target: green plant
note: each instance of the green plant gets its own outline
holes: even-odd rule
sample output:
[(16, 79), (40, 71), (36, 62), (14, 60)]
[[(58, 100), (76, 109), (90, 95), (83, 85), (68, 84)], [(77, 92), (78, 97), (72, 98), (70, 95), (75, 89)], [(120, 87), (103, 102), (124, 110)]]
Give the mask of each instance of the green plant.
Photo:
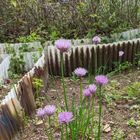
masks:
[(18, 54), (14, 53), (12, 55), (11, 53), (10, 65), (8, 70), (10, 73), (17, 74), (21, 74), (25, 72), (24, 69), (25, 66), (24, 57), (22, 53)]
[(34, 63), (36, 63), (38, 59), (37, 55), (35, 54), (33, 54), (32, 57)]
[(137, 129), (137, 132), (136, 132), (139, 137), (140, 137), (140, 125)]
[[(25, 52), (31, 52), (35, 50), (35, 48), (33, 47), (29, 47), (29, 45), (27, 43), (23, 43), (21, 47), (19, 47), (19, 51), (20, 53)], [(41, 53), (43, 49), (42, 47), (38, 47), (36, 51), (40, 52)]]
[[(17, 41), (27, 42), (36, 40), (38, 35), (42, 37), (44, 40), (48, 40), (52, 39), (53, 40), (59, 37), (70, 38), (82, 38), (86, 36), (91, 37), (95, 34), (110, 35), (108, 34), (120, 32), (127, 30), (131, 28), (138, 28), (140, 19), (139, 12), (139, 0), (133, 0), (126, 2), (123, 0), (116, 1), (112, 0), (101, 1), (97, 0), (93, 1), (94, 0), (82, 1), (70, 1), (66, 3), (59, 3), (61, 4), (55, 3), (56, 4), (49, 3), (48, 5), (48, 1), (43, 0), (39, 1), (31, 0), (18, 1), (14, 0), (2, 0), (0, 7), (0, 15), (2, 22), (0, 28), (0, 38), (1, 42), (12, 42)], [(24, 36), (28, 36), (25, 39)], [(46, 7), (43, 6), (46, 5)], [(52, 1), (55, 2), (57, 1)]]
[(67, 95), (66, 87), (64, 79), (64, 62), (63, 53), (60, 53), (61, 61), (60, 60), (61, 64), (61, 72), (62, 84), (64, 95), (64, 97), (66, 109), (68, 111), (67, 97), (66, 93)]
[(133, 118), (131, 118), (127, 121), (127, 125), (131, 127), (136, 127), (137, 125), (137, 121)]
[(29, 48), (28, 44), (23, 44), (21, 45), (23, 46), (19, 47), (19, 51), (20, 53), (23, 52), (29, 52), (33, 49), (31, 48)]
[(140, 54), (138, 53), (136, 54), (135, 55), (134, 64), (138, 66), (139, 68), (140, 66)]
[(111, 43), (116, 41), (116, 40), (109, 36), (104, 36), (101, 38), (102, 42), (103, 43)]
[(1, 78), (0, 80), (0, 89), (2, 89), (3, 84), (3, 80)]
[(109, 106), (113, 104), (113, 102), (114, 104), (116, 100), (117, 101), (123, 98), (124, 96), (123, 97), (121, 93), (120, 95), (120, 90), (118, 93), (118, 90), (117, 90), (119, 86), (119, 83), (115, 80), (111, 80), (110, 84), (106, 87), (105, 92), (105, 94), (103, 94), (105, 100)]
[(25, 127), (29, 122), (30, 118), (29, 117), (24, 115), (23, 120)]
[(42, 79), (37, 78), (33, 78), (33, 85), (35, 92), (35, 98), (38, 98), (39, 97), (39, 93), (40, 93), (42, 86), (43, 88), (43, 83)]
[(125, 136), (124, 132), (120, 129), (114, 129), (113, 132), (112, 140), (125, 140)]
[(51, 27), (49, 33), (50, 31), (50, 40), (54, 41), (58, 39), (60, 35), (59, 36), (59, 32), (55, 27)]
[(14, 47), (11, 47), (10, 44), (6, 43), (5, 45), (5, 49), (6, 53), (11, 54), (13, 54), (15, 51)]
[(127, 70), (131, 68), (132, 66), (132, 64), (131, 63), (127, 61), (122, 63), (120, 61), (118, 62), (113, 63), (115, 64), (115, 68), (114, 72), (116, 73), (120, 72), (119, 73), (125, 70)]
[(17, 74), (13, 73), (10, 69), (8, 72), (8, 74), (9, 78), (14, 79), (15, 79), (19, 78), (19, 74)]
[(37, 50), (40, 54), (42, 53), (43, 49), (42, 47), (38, 47)]
[(26, 36), (22, 36), (18, 38), (17, 37), (17, 41), (24, 43), (26, 43), (36, 41), (40, 39), (40, 38), (39, 34), (38, 36), (36, 32), (32, 32), (30, 35)]
[(74, 72), (73, 72), (70, 78), (71, 81), (76, 82), (78, 81), (77, 77), (75, 76)]
[(39, 108), (43, 106), (43, 103), (45, 99), (45, 97), (41, 97), (39, 96), (37, 97), (36, 95), (36, 104), (37, 108)]
[(140, 83), (138, 82), (136, 82), (131, 85), (126, 87), (125, 90), (127, 93), (129, 97), (129, 98), (133, 98), (137, 99), (140, 98)]

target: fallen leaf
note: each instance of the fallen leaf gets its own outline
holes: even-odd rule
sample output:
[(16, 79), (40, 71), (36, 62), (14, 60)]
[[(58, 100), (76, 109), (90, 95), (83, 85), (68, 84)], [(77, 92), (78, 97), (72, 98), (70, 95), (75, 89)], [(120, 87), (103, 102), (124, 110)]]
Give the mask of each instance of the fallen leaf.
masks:
[(111, 128), (109, 124), (106, 124), (103, 129), (103, 132), (107, 133), (111, 131)]
[(44, 123), (42, 122), (44, 121), (40, 120), (38, 121), (37, 121), (35, 125), (39, 125)]

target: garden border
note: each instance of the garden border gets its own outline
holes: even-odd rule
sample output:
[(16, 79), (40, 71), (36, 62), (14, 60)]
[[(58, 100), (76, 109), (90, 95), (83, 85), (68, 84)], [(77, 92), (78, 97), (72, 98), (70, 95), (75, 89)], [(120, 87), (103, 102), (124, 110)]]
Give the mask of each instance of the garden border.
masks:
[[(100, 68), (104, 66), (106, 67), (106, 71), (110, 71), (114, 70), (115, 67), (114, 62), (116, 62), (120, 61), (119, 52), (120, 51), (124, 51), (124, 55), (121, 58), (121, 62), (125, 62), (127, 61), (132, 63), (133, 64), (134, 64), (135, 56), (138, 53), (140, 53), (140, 38), (131, 40), (126, 41), (122, 41), (113, 43), (104, 44), (92, 45), (93, 44), (87, 45), (82, 45), (72, 46), (72, 47), (68, 52), (63, 54), (65, 71), (65, 76), (70, 76), (75, 69), (75, 68), (79, 67), (83, 67), (90, 71), (93, 74), (95, 74)], [(46, 46), (47, 50), (47, 51), (49, 74), (56, 75), (61, 75), (60, 66), (60, 54), (59, 50), (57, 50), (55, 46)]]
[[(39, 68), (43, 69), (43, 74), (41, 77), (43, 81), (44, 87), (44, 89), (46, 89), (48, 80), (48, 71), (50, 72), (54, 72), (54, 74), (60, 74), (59, 63), (60, 65), (59, 52), (54, 46), (47, 46), (44, 51), (43, 55), (42, 56), (37, 62), (33, 68), (28, 73), (24, 75), (18, 83), (18, 84), (14, 86), (2, 102), (0, 106), (0, 139), (3, 140), (8, 140), (13, 139), (13, 136), (16, 140), (15, 134), (19, 131), (22, 126), (23, 128), (23, 118), (25, 114), (30, 116), (35, 110), (36, 107), (34, 97), (34, 93), (32, 85), (32, 80), (35, 74), (35, 70)], [(88, 69), (90, 64), (94, 66), (93, 73), (94, 73), (96, 69), (105, 64), (108, 55), (110, 55), (112, 59), (109, 60), (108, 67), (109, 69), (113, 69), (112, 61), (117, 61), (119, 58), (118, 53), (119, 49), (124, 51), (124, 56), (122, 57), (122, 61), (128, 61), (132, 62), (134, 61), (134, 57), (136, 52), (140, 52), (140, 39), (134, 39), (134, 40), (105, 44), (94, 46), (96, 45), (84, 45), (72, 47), (71, 51), (65, 54), (64, 55), (65, 65), (67, 69), (65, 71), (65, 75), (68, 76), (76, 67), (81, 66), (82, 66)]]
[[(25, 63), (25, 67), (24, 69), (25, 71), (29, 71), (32, 67), (33, 69), (34, 63), (35, 65), (33, 58), (34, 55), (37, 59), (38, 60), (40, 58), (41, 54), (39, 50), (37, 49), (42, 48), (43, 50), (43, 48), (40, 42), (31, 42), (29, 43), (18, 43), (14, 44), (10, 43), (4, 43), (0, 44), (0, 55), (4, 55), (8, 57), (4, 59), (6, 59), (7, 60), (3, 60), (2, 65), (0, 63), (1, 67), (0, 65), (0, 71), (2, 71), (2, 74), (0, 76), (0, 82), (3, 83), (6, 78), (7, 80), (8, 76), (8, 71), (11, 59), (12, 54), (9, 50), (9, 52), (7, 52), (7, 49), (13, 48), (13, 49), (16, 53), (18, 56), (19, 52), (19, 48), (22, 47), (24, 46), (22, 45), (27, 45), (30, 49), (34, 49), (30, 52), (29, 50), (29, 52), (27, 51), (23, 52), (25, 51), (22, 52), (23, 56), (23, 59)], [(7, 63), (4, 62), (6, 61)]]
[(42, 56), (39, 59), (33, 68), (21, 78), (17, 85), (14, 86), (11, 90), (5, 97), (0, 105), (0, 139), (3, 140), (7, 140), (16, 139), (16, 138), (15, 134), (19, 131), (22, 126), (23, 128), (23, 119), (24, 115), (28, 115), (29, 116), (34, 112), (36, 107), (34, 97), (34, 93), (32, 85), (32, 80), (35, 75), (35, 73), (38, 68), (44, 70), (44, 72), (42, 76), (41, 77), (43, 81), (44, 89), (46, 89), (48, 78), (48, 72), (46, 68), (47, 67), (46, 64), (47, 64), (45, 54), (44, 56), (44, 52)]

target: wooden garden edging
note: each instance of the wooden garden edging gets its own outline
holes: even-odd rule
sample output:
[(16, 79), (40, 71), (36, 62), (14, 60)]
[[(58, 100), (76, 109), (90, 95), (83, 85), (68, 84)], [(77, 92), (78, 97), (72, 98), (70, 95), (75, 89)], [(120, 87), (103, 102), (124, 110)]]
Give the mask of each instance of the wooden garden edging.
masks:
[(0, 63), (0, 82), (1, 84), (4, 80), (5, 79), (9, 78), (8, 77), (8, 71), (10, 63), (10, 56), (7, 54), (3, 54), (2, 56), (1, 54), (1, 59), (2, 59)]
[(0, 140), (11, 140), (20, 129), (23, 125), (23, 118), (25, 114), (27, 115), (31, 115), (35, 110), (36, 108), (33, 89), (32, 82), (32, 80), (34, 76), (37, 69), (42, 69), (43, 71), (43, 75), (39, 78), (42, 78), (44, 86), (45, 88), (47, 85), (48, 71), (45, 69), (47, 68), (46, 64), (46, 57), (43, 52), (43, 54), (42, 57), (38, 60), (34, 67), (28, 73), (24, 75), (17, 85), (14, 86), (8, 94), (2, 101), (0, 105)]
[[(106, 69), (106, 71), (112, 71), (114, 68), (114, 62), (118, 62), (119, 60), (119, 51), (124, 51), (124, 55), (122, 57), (121, 61), (123, 62), (127, 61), (133, 63), (135, 58), (135, 55), (139, 53), (140, 53), (140, 37), (139, 39), (135, 39), (131, 40), (118, 42), (114, 43), (104, 44), (94, 45), (90, 44), (84, 45), (80, 45), (72, 46), (72, 47), (68, 52), (63, 55), (65, 66), (65, 76), (70, 76), (76, 67), (83, 67), (90, 71), (90, 72), (94, 74), (100, 69), (98, 68), (105, 67)], [(46, 46), (47, 50), (48, 66), (49, 70), (49, 74), (56, 75), (61, 75), (60, 66), (60, 54), (59, 50), (57, 50), (55, 46)]]
[(20, 43), (12, 44), (4, 43), (0, 44), (0, 56), (7, 56), (0, 64), (0, 72), (1, 70), (0, 77), (0, 81), (1, 83), (6, 79), (8, 78), (8, 71), (10, 64), (10, 60), (13, 55), (11, 54), (10, 50), (13, 49), (17, 54), (18, 56), (20, 48), (25, 46), (26, 45), (29, 49), (33, 50), (30, 52), (29, 53), (27, 49), (25, 52), (22, 52), (23, 56), (23, 59), (25, 63), (25, 67), (24, 69), (25, 71), (29, 71), (34, 65), (35, 61), (34, 63), (33, 57), (34, 55), (35, 59), (39, 59), (41, 55), (40, 51), (38, 51), (38, 48), (42, 48), (42, 46), (40, 42), (33, 42), (31, 43)]
[[(51, 74), (56, 75), (60, 75), (60, 52), (53, 46), (46, 46), (44, 52), (42, 56), (37, 62), (33, 68), (26, 74), (24, 75), (17, 85), (14, 86), (8, 94), (2, 101), (0, 105), (0, 140), (11, 140), (20, 129), (23, 125), (23, 118), (25, 114), (30, 115), (34, 112), (36, 107), (35, 103), (33, 87), (32, 82), (33, 78), (38, 70), (42, 70), (42, 74), (41, 78), (43, 79), (44, 89), (46, 89), (48, 80), (48, 71), (50, 75)], [(89, 68), (94, 75), (98, 69), (102, 66), (106, 66), (107, 70), (111, 71), (115, 68), (113, 62), (118, 61), (119, 57), (118, 53), (120, 50), (124, 51), (124, 54), (122, 58), (122, 61), (128, 61), (133, 63), (135, 56), (136, 53), (140, 53), (140, 39), (135, 39), (133, 40), (113, 43), (107, 44), (98, 45), (96, 46), (91, 44), (89, 45), (79, 45), (79, 44), (72, 47), (69, 52), (64, 54), (65, 70), (65, 76), (69, 76), (73, 72), (75, 68), (80, 67), (78, 66), (84, 67), (89, 70)]]
[[(0, 64), (0, 72), (1, 70), (0, 77), (0, 83), (4, 83), (3, 82), (6, 78), (7, 80), (9, 76), (8, 75), (8, 70), (10, 66), (11, 59), (11, 55), (9, 54), (4, 54), (8, 56), (5, 58), (4, 59)], [(41, 55), (40, 52), (36, 52), (38, 51), (34, 52), (29, 52), (23, 53), (23, 57), (25, 57), (23, 59), (25, 63), (25, 65), (24, 70), (27, 71), (28, 71), (32, 68), (33, 68), (34, 65), (33, 56), (37, 57), (35, 58), (40, 58)]]
[(24, 46), (27, 45), (25, 46), (29, 46), (27, 47), (34, 50), (31, 51), (37, 51), (38, 48), (43, 46), (41, 44), (40, 42), (31, 42), (29, 43), (0, 43), (0, 54), (4, 54), (9, 52), (7, 52), (8, 47), (15, 48), (13, 49), (17, 52), (19, 52), (19, 49)]

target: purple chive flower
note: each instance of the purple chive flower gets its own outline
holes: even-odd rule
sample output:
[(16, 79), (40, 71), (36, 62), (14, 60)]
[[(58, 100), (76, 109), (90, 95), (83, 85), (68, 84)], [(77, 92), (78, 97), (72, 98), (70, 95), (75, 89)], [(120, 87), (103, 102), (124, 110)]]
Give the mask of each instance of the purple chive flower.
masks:
[(92, 94), (96, 92), (97, 88), (95, 84), (91, 84), (90, 86), (89, 84), (89, 89), (91, 93)]
[(37, 110), (37, 116), (40, 117), (44, 117), (45, 115), (46, 114), (44, 109), (40, 108)]
[(84, 90), (83, 88), (83, 95), (86, 97), (90, 97), (91, 96), (91, 92), (90, 92), (89, 88), (85, 88)]
[(123, 56), (124, 55), (124, 51), (119, 51), (119, 57)]
[(96, 83), (100, 85), (106, 85), (108, 82), (108, 78), (104, 75), (99, 75), (95, 77)]
[(101, 38), (99, 36), (95, 36), (94, 38), (93, 36), (93, 43), (97, 45), (98, 44), (101, 42)]
[(59, 112), (58, 118), (60, 123), (62, 123), (67, 124), (73, 120), (73, 116), (72, 112), (61, 112), (60, 114)]
[(46, 114), (49, 116), (53, 115), (55, 113), (56, 109), (57, 108), (53, 105), (46, 105), (44, 109)]
[(68, 50), (71, 46), (71, 41), (69, 40), (64, 39), (60, 39), (56, 41), (55, 44), (56, 48), (59, 49), (61, 53), (65, 52), (69, 51)]
[(80, 68), (76, 68), (74, 72), (78, 77), (81, 77), (86, 75), (87, 71), (86, 69), (79, 67)]

